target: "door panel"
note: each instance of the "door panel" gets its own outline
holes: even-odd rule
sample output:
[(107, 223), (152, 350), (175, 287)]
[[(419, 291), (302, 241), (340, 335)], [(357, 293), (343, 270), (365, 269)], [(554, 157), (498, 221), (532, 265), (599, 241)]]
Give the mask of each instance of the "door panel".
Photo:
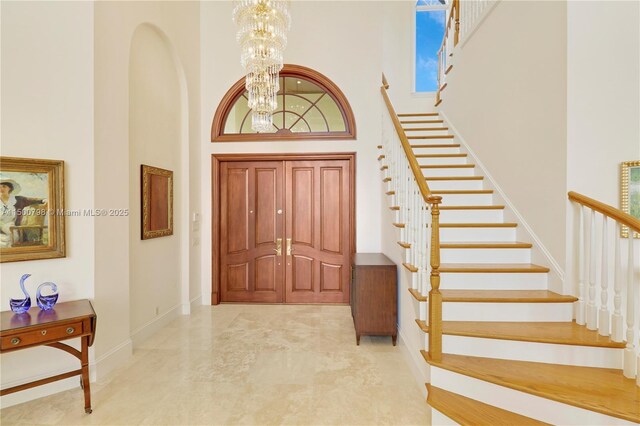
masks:
[(283, 202), (283, 163), (278, 161), (266, 162), (221, 162), (220, 175), (221, 248), (220, 262), (221, 302), (267, 302), (274, 303), (283, 301), (283, 286), (284, 272), (283, 257), (276, 254), (276, 240), (282, 236), (284, 227)]
[(285, 299), (291, 303), (348, 303), (349, 295), (350, 231), (349, 208), (350, 204), (349, 175), (349, 160), (317, 160), (315, 161), (287, 161), (285, 165), (286, 221), (285, 233), (292, 238), (292, 254), (286, 256), (286, 284)]

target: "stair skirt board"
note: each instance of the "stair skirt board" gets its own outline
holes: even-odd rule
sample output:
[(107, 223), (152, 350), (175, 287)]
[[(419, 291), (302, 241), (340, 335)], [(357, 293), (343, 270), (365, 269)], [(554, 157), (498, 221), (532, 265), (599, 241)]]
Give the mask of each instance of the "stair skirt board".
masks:
[(573, 318), (573, 303), (484, 303), (462, 302), (453, 302), (443, 304), (442, 315), (442, 321), (499, 321), (522, 322), (571, 322)]
[(444, 273), (440, 275), (441, 281), (440, 289), (462, 289), (466, 290), (470, 289), (483, 290), (548, 290), (547, 278), (548, 274), (542, 273)]
[(442, 205), (493, 205), (493, 194), (477, 193), (479, 194), (444, 194), (438, 195), (442, 197)]
[[(545, 343), (471, 337), (463, 336), (443, 335), (443, 346), (447, 353), (453, 354), (502, 359), (548, 363), (589, 367), (622, 369), (623, 349)], [(428, 351), (428, 333), (425, 333), (425, 347)]]
[(525, 248), (489, 248), (485, 249), (465, 248), (447, 249), (441, 248), (440, 257), (442, 263), (531, 263), (531, 249)]
[(638, 425), (627, 421), (563, 403), (558, 402), (520, 391), (487, 382), (437, 367), (432, 366), (430, 372), (432, 385), (515, 413), (553, 424), (584, 426), (585, 425)]
[[(503, 210), (499, 209), (472, 209), (466, 210), (460, 209), (462, 210), (440, 210), (440, 223), (503, 223)], [(446, 205), (455, 205), (450, 203), (449, 203)]]
[(483, 184), (482, 180), (427, 180), (428, 185), (430, 190), (478, 190), (483, 189)]
[(516, 227), (506, 228), (476, 227), (478, 228), (440, 228), (440, 238), (441, 242), (486, 242), (495, 241), (516, 242)]

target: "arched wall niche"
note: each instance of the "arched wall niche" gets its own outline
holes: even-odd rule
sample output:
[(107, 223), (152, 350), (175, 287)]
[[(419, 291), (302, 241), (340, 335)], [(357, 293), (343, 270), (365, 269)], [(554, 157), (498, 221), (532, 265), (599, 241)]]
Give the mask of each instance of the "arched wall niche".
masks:
[(274, 114), (274, 128), (272, 133), (255, 133), (250, 129), (251, 123), (250, 111), (246, 105), (247, 101), (244, 77), (237, 81), (227, 92), (218, 106), (213, 119), (211, 134), (211, 142), (266, 141), (306, 140), (305, 139), (317, 140), (356, 139), (356, 124), (352, 109), (346, 97), (337, 85), (324, 75), (312, 69), (300, 65), (286, 64), (280, 72), (280, 90), (278, 94), (278, 109)]

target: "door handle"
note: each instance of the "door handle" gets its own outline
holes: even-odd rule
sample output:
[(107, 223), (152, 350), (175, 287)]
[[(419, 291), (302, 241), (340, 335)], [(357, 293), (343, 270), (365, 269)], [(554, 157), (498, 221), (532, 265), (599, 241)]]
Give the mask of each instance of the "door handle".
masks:
[(287, 238), (286, 241), (287, 246), (286, 248), (286, 252), (287, 256), (291, 256), (293, 251), (292, 244), (292, 240), (291, 238)]
[(281, 256), (282, 254), (282, 238), (278, 238), (276, 241), (276, 247), (277, 248), (273, 249), (276, 253), (277, 256)]

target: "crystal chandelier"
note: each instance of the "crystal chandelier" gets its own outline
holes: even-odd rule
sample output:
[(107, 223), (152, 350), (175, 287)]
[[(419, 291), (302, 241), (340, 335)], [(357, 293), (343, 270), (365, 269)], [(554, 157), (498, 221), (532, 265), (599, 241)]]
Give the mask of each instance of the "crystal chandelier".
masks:
[(252, 129), (257, 132), (266, 132), (272, 129), (272, 113), (277, 109), (277, 94), (279, 90), (279, 79), (278, 74), (283, 66), (283, 52), (287, 43), (286, 34), (290, 26), (290, 18), (286, 0), (238, 0), (233, 12), (233, 18), (238, 27), (237, 39), (241, 47), (241, 64), (246, 73), (246, 81), (245, 85), (248, 92), (248, 105), (252, 110)]

